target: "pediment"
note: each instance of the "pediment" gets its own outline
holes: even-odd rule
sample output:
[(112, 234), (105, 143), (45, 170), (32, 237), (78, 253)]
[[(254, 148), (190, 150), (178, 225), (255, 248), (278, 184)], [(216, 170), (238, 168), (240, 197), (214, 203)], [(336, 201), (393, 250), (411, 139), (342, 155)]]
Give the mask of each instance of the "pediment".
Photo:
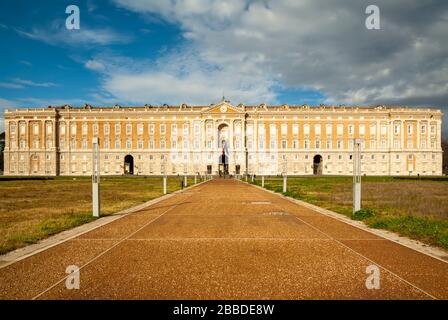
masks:
[(233, 105), (226, 101), (222, 101), (217, 104), (211, 106), (211, 107), (204, 111), (204, 113), (220, 114), (237, 113), (242, 113), (244, 112), (241, 108), (233, 106)]

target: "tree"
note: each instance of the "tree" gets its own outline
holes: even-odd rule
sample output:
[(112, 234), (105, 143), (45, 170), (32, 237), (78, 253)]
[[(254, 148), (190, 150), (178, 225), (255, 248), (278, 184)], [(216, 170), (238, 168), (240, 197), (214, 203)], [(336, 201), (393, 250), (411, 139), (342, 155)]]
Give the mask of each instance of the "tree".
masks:
[(1, 133), (0, 134), (0, 172), (3, 172), (4, 170), (4, 163), (3, 158), (4, 160), (3, 153), (5, 145), (5, 132)]
[(443, 159), (443, 165), (442, 170), (444, 174), (448, 174), (448, 138), (446, 138), (446, 139), (442, 141)]

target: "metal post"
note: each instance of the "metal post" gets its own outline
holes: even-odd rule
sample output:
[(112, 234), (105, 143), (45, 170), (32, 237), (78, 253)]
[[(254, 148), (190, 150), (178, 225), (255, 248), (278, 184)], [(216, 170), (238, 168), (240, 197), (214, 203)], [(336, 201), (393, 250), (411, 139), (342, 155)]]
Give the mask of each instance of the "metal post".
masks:
[(285, 173), (283, 176), (283, 193), (287, 192), (287, 176)]
[(93, 137), (92, 169), (92, 212), (94, 217), (100, 217), (100, 190), (99, 186), (100, 178), (100, 167), (99, 169), (100, 164), (99, 145), (99, 141), (98, 137)]
[(261, 182), (261, 186), (264, 187), (264, 176), (263, 174)]
[(167, 194), (167, 176), (165, 176), (167, 175), (163, 176), (163, 193), (166, 194)]
[(353, 170), (353, 214), (361, 209), (361, 153), (361, 139), (354, 139)]
[(194, 184), (198, 183), (197, 182), (197, 175), (195, 175), (194, 178)]
[(184, 187), (187, 187), (187, 175), (185, 175), (184, 178)]

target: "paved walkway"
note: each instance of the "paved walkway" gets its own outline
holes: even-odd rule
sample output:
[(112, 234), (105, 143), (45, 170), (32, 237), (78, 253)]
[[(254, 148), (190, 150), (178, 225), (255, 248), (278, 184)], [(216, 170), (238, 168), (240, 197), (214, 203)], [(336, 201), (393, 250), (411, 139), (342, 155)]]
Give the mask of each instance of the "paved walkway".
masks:
[[(47, 299), (264, 299), (448, 299), (448, 263), (436, 259), (295, 204), (279, 196), (235, 180), (214, 180), (198, 186), (99, 228), (37, 254), (0, 269), (0, 299)], [(70, 264), (80, 267), (80, 290), (68, 290), (65, 285), (66, 269)], [(379, 266), (380, 273), (380, 289), (366, 289), (366, 268), (371, 265)]]

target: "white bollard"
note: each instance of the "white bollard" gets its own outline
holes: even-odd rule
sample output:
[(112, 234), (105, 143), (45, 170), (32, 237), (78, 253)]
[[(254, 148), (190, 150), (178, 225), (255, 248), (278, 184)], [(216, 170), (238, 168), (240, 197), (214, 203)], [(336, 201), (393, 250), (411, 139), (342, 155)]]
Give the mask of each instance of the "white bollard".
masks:
[(287, 177), (285, 174), (283, 177), (283, 193), (287, 192)]
[(94, 217), (100, 217), (100, 189), (99, 185), (100, 175), (100, 158), (99, 145), (99, 141), (98, 137), (94, 137), (92, 143), (93, 143), (92, 166), (93, 164), (92, 177), (92, 212)]
[(264, 187), (264, 176), (262, 176), (261, 186)]
[(252, 175), (251, 177), (251, 181), (253, 184), (254, 180), (254, 175)]
[(163, 178), (163, 193), (166, 194), (167, 194), (167, 178), (165, 175)]
[(184, 187), (187, 187), (187, 183), (188, 185), (187, 181), (187, 177), (185, 174), (184, 179)]
[(197, 177), (195, 174), (194, 179), (194, 184), (198, 183), (197, 182)]

